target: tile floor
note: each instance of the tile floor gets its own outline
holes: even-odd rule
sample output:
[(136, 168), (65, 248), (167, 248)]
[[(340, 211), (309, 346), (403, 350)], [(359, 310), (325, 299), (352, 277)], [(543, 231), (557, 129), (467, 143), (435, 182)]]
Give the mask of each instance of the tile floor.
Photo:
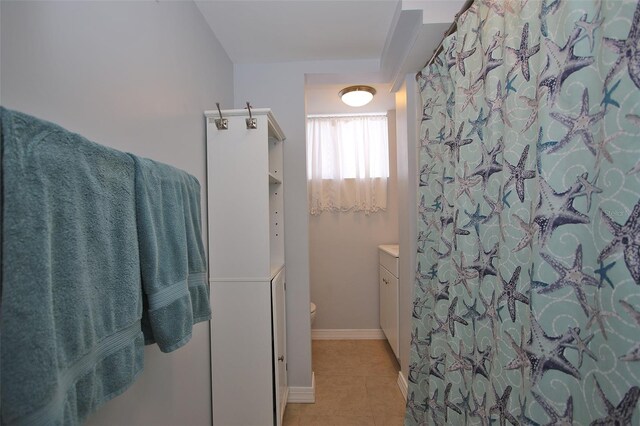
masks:
[(312, 345), (312, 362), (316, 383), (316, 404), (288, 404), (284, 415), (284, 426), (403, 426), (405, 403), (397, 384), (399, 366), (391, 349), (385, 340), (313, 340)]

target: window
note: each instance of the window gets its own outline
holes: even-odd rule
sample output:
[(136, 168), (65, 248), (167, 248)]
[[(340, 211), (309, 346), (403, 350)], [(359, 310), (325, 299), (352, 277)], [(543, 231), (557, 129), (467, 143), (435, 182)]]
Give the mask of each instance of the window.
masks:
[(307, 168), (309, 188), (310, 213), (317, 214), (326, 211), (362, 211), (368, 213), (386, 209), (386, 185), (389, 174), (388, 131), (386, 114), (364, 114), (343, 116), (309, 116), (307, 120)]

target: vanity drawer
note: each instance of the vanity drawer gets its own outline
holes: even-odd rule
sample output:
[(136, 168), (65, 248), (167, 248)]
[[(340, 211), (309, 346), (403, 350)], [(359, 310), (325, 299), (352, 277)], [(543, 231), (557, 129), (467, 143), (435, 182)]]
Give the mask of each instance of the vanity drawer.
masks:
[(396, 277), (398, 277), (398, 257), (394, 256), (386, 251), (380, 248), (379, 253), (379, 263)]

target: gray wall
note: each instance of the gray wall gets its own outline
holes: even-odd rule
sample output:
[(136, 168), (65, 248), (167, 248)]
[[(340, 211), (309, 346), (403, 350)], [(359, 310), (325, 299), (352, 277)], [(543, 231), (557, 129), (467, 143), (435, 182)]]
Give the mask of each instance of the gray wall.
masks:
[[(192, 173), (200, 180), (205, 194), (205, 124), (202, 111), (214, 108), (216, 100), (227, 106), (233, 104), (233, 65), (194, 4), (189, 2), (13, 2), (1, 1), (0, 100), (3, 106), (25, 112), (57, 123), (99, 143), (168, 163)], [(130, 389), (101, 408), (87, 423), (91, 425), (205, 425), (211, 423), (211, 403), (208, 322), (196, 325), (191, 343), (171, 354), (163, 354), (154, 346), (145, 348), (145, 372)]]
[(379, 300), (378, 267), (379, 263), (378, 244), (398, 244), (398, 214), (396, 168), (395, 119), (395, 111), (389, 111), (389, 145), (390, 175), (388, 181), (387, 210), (369, 214), (354, 212), (324, 212), (319, 215), (311, 215), (309, 219), (310, 251), (310, 273), (311, 299), (317, 306), (315, 329), (379, 329)]
[(307, 86), (306, 91), (307, 114), (340, 114), (345, 113), (388, 112), (389, 138), (389, 172), (387, 204), (387, 211), (368, 214), (353, 212), (327, 212), (309, 216), (310, 274), (311, 300), (318, 306), (314, 329), (379, 329), (378, 244), (398, 244), (398, 213), (396, 167), (396, 140), (395, 95), (389, 92), (390, 85), (373, 85), (377, 92), (372, 102), (363, 107), (355, 109), (344, 104), (338, 98), (338, 91), (350, 84), (338, 85)]
[(413, 294), (416, 265), (417, 243), (417, 202), (418, 180), (417, 168), (418, 166), (417, 147), (419, 120), (419, 96), (414, 74), (409, 74), (399, 91), (396, 93), (398, 165), (398, 202), (400, 206), (399, 231), (400, 256), (399, 263), (399, 316), (400, 367), (405, 379), (407, 380), (412, 319)]
[(305, 76), (310, 73), (360, 73), (375, 72), (378, 67), (378, 61), (318, 61), (316, 62), (297, 62), (262, 64), (235, 64), (234, 69), (234, 94), (237, 108), (244, 107), (244, 102), (250, 101), (253, 107), (270, 107), (288, 139), (284, 143), (284, 190), (286, 232), (285, 233), (285, 252), (287, 268), (287, 348), (289, 361), (288, 366), (288, 385), (295, 387), (311, 387), (311, 342), (309, 302), (310, 298), (309, 271), (309, 226), (307, 202), (305, 126)]
[(284, 206), (286, 282), (287, 333), (288, 385), (295, 387), (311, 387), (311, 357), (310, 334), (309, 293), (308, 223), (304, 201), (306, 197), (306, 176), (304, 122), (304, 73), (298, 72), (289, 64), (239, 65), (234, 66), (236, 108), (242, 108), (247, 100), (256, 108), (271, 108), (286, 136), (284, 143)]

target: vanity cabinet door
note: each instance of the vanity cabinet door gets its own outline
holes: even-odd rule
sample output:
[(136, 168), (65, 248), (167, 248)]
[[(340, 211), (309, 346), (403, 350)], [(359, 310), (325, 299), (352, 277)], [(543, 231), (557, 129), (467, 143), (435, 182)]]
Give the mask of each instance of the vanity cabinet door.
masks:
[(398, 278), (388, 271), (384, 266), (380, 265), (379, 268), (380, 318), (380, 325), (390, 345), (397, 357), (399, 352), (398, 347), (399, 342), (398, 337)]

